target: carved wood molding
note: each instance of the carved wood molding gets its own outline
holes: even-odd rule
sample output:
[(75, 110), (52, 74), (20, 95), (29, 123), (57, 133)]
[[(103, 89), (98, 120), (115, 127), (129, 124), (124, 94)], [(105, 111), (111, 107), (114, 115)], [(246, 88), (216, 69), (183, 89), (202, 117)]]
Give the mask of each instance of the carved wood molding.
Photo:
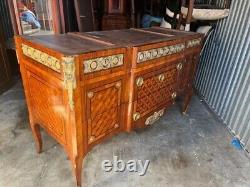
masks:
[(114, 55), (103, 57), (93, 59), (85, 60), (84, 63), (84, 73), (89, 73), (102, 70), (109, 69), (123, 65), (123, 58), (124, 58), (123, 54), (116, 54), (118, 55)]
[(39, 63), (44, 65), (55, 71), (59, 73), (61, 72), (61, 66), (60, 61), (56, 58), (46, 53), (29, 46), (24, 44), (22, 44), (22, 51), (24, 55), (34, 60)]
[(200, 45), (201, 41), (201, 38), (199, 38), (197, 39), (189, 40), (187, 43), (187, 48), (193, 47), (199, 45)]
[(158, 48), (142, 51), (138, 52), (137, 57), (137, 63), (140, 63), (145, 61), (159, 58), (165, 56), (180, 52), (184, 50), (185, 48), (185, 44), (183, 43), (174, 45), (168, 46), (166, 46)]
[(75, 109), (74, 108), (74, 101), (73, 92), (76, 87), (75, 67), (74, 57), (72, 56), (62, 57), (63, 72), (64, 78), (64, 86), (68, 93), (68, 103), (70, 107), (71, 110)]

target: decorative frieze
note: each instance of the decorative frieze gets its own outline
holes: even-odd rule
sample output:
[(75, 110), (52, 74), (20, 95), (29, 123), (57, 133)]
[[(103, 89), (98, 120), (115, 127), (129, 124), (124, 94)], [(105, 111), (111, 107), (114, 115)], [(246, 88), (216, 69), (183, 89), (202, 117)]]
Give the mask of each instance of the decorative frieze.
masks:
[(24, 44), (22, 44), (22, 51), (24, 55), (36, 61), (37, 62), (42, 64), (46, 66), (55, 71), (60, 73), (61, 71), (61, 66), (60, 61), (56, 58), (46, 53), (39, 50), (33, 48)]
[(160, 117), (163, 116), (164, 112), (164, 109), (159, 110), (158, 112), (154, 112), (154, 114), (148, 117), (145, 122), (145, 125), (151, 125), (157, 121), (157, 119), (158, 121)]
[(197, 39), (189, 40), (187, 43), (187, 48), (194, 47), (198, 45), (200, 45), (201, 41), (201, 38), (199, 38)]
[(165, 56), (180, 52), (184, 50), (185, 49), (185, 45), (186, 44), (182, 43), (180, 44), (179, 44), (168, 46), (152, 49), (147, 50), (138, 52), (137, 57), (137, 63), (140, 63), (145, 61), (159, 58)]
[(103, 57), (87, 60), (84, 61), (84, 73), (90, 73), (102, 70), (109, 69), (123, 65), (123, 54), (116, 54), (118, 55), (114, 55)]

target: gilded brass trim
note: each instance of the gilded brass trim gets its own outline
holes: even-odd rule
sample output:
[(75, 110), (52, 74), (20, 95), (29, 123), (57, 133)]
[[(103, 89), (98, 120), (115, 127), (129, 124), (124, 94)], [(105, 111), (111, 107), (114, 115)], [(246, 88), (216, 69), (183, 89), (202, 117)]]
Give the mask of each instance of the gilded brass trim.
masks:
[(154, 112), (154, 114), (150, 116), (146, 119), (145, 124), (146, 126), (151, 125), (157, 121), (162, 115), (163, 117), (164, 111), (164, 109), (159, 110), (158, 112)]
[(66, 90), (67, 88), (68, 94), (68, 102), (71, 110), (75, 109), (74, 108), (74, 100), (73, 91), (76, 87), (75, 67), (74, 57), (70, 56), (66, 57), (63, 57), (62, 60), (64, 79), (64, 86)]
[(201, 41), (201, 38), (196, 39), (190, 40), (187, 42), (187, 48), (194, 47), (200, 45)]
[(116, 83), (115, 86), (118, 90), (119, 89), (121, 88), (121, 82), (120, 81)]
[(89, 143), (91, 143), (95, 140), (95, 136), (91, 135), (93, 136), (90, 136), (89, 141)]
[(140, 77), (136, 79), (136, 84), (139, 88), (140, 87), (143, 85), (144, 81), (142, 77)]
[(124, 55), (122, 54), (116, 54), (118, 55), (114, 55), (103, 57), (93, 59), (85, 60), (84, 63), (84, 73), (90, 73), (102, 70), (109, 69), (120, 66), (122, 66), (124, 62), (123, 61)]
[(140, 119), (140, 113), (136, 112), (133, 114), (133, 120), (136, 121)]
[(94, 95), (94, 93), (92, 92), (88, 92), (87, 94), (88, 98), (92, 98)]
[(119, 126), (119, 124), (115, 124), (114, 127), (114, 128), (118, 128)]
[(55, 71), (59, 73), (61, 72), (61, 66), (60, 61), (56, 58), (47, 54), (47, 53), (41, 51), (31, 47), (24, 44), (22, 44), (22, 51), (24, 55), (34, 60), (39, 63), (44, 65)]
[(166, 46), (158, 48), (152, 49), (147, 50), (138, 52), (137, 57), (137, 63), (146, 62), (144, 61), (156, 59), (161, 57), (169, 55), (183, 51), (185, 48), (185, 44), (183, 43), (174, 45), (168, 46)]

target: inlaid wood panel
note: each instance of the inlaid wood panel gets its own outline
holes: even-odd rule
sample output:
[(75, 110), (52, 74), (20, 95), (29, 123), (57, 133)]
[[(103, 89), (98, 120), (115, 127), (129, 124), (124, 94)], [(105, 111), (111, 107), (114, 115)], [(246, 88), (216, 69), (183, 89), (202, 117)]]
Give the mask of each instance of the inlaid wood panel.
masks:
[(136, 108), (135, 111), (140, 113), (141, 117), (149, 112), (150, 112), (157, 106), (161, 104), (169, 102), (174, 100), (176, 96), (174, 97), (172, 97), (172, 95), (175, 91), (174, 86), (175, 88), (175, 85), (171, 85), (173, 86), (163, 88), (158, 90), (155, 92), (151, 94), (137, 100), (135, 107)]
[(43, 124), (39, 124), (47, 128), (60, 138), (61, 141), (65, 141), (65, 123), (63, 114), (65, 113), (64, 107), (63, 104), (63, 94), (62, 90), (55, 85), (53, 85), (38, 77), (34, 74), (31, 72), (27, 71), (28, 82), (29, 88), (29, 95), (32, 109), (35, 116), (36, 120)]
[(116, 81), (116, 82), (105, 84), (96, 88), (87, 91), (86, 95), (87, 99), (87, 108), (88, 130), (88, 143), (90, 144), (104, 136), (108, 134), (114, 130), (118, 129), (120, 125), (120, 118), (121, 92), (122, 88), (121, 81)]
[(147, 96), (151, 95), (163, 88), (168, 87), (175, 88), (178, 80), (178, 76), (177, 76), (179, 69), (178, 71), (178, 67), (179, 61), (176, 61), (173, 65), (163, 69), (162, 71), (160, 68), (160, 70), (148, 73), (144, 75), (138, 76), (137, 77), (135, 81), (135, 87), (136, 85), (135, 94), (135, 99), (142, 99)]

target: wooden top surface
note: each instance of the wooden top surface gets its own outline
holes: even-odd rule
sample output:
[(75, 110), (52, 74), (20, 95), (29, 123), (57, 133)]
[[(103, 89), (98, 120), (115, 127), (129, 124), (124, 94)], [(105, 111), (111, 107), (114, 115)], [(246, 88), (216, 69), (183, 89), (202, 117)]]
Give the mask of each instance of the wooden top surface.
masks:
[(61, 53), (65, 55), (75, 55), (84, 53), (117, 48), (137, 46), (173, 40), (187, 38), (185, 37), (199, 36), (200, 34), (189, 32), (180, 31), (155, 27), (144, 29), (127, 29), (121, 30), (103, 31), (99, 31), (83, 33), (72, 33), (57, 35), (52, 35), (30, 36), (21, 36), (31, 42), (36, 43)]

